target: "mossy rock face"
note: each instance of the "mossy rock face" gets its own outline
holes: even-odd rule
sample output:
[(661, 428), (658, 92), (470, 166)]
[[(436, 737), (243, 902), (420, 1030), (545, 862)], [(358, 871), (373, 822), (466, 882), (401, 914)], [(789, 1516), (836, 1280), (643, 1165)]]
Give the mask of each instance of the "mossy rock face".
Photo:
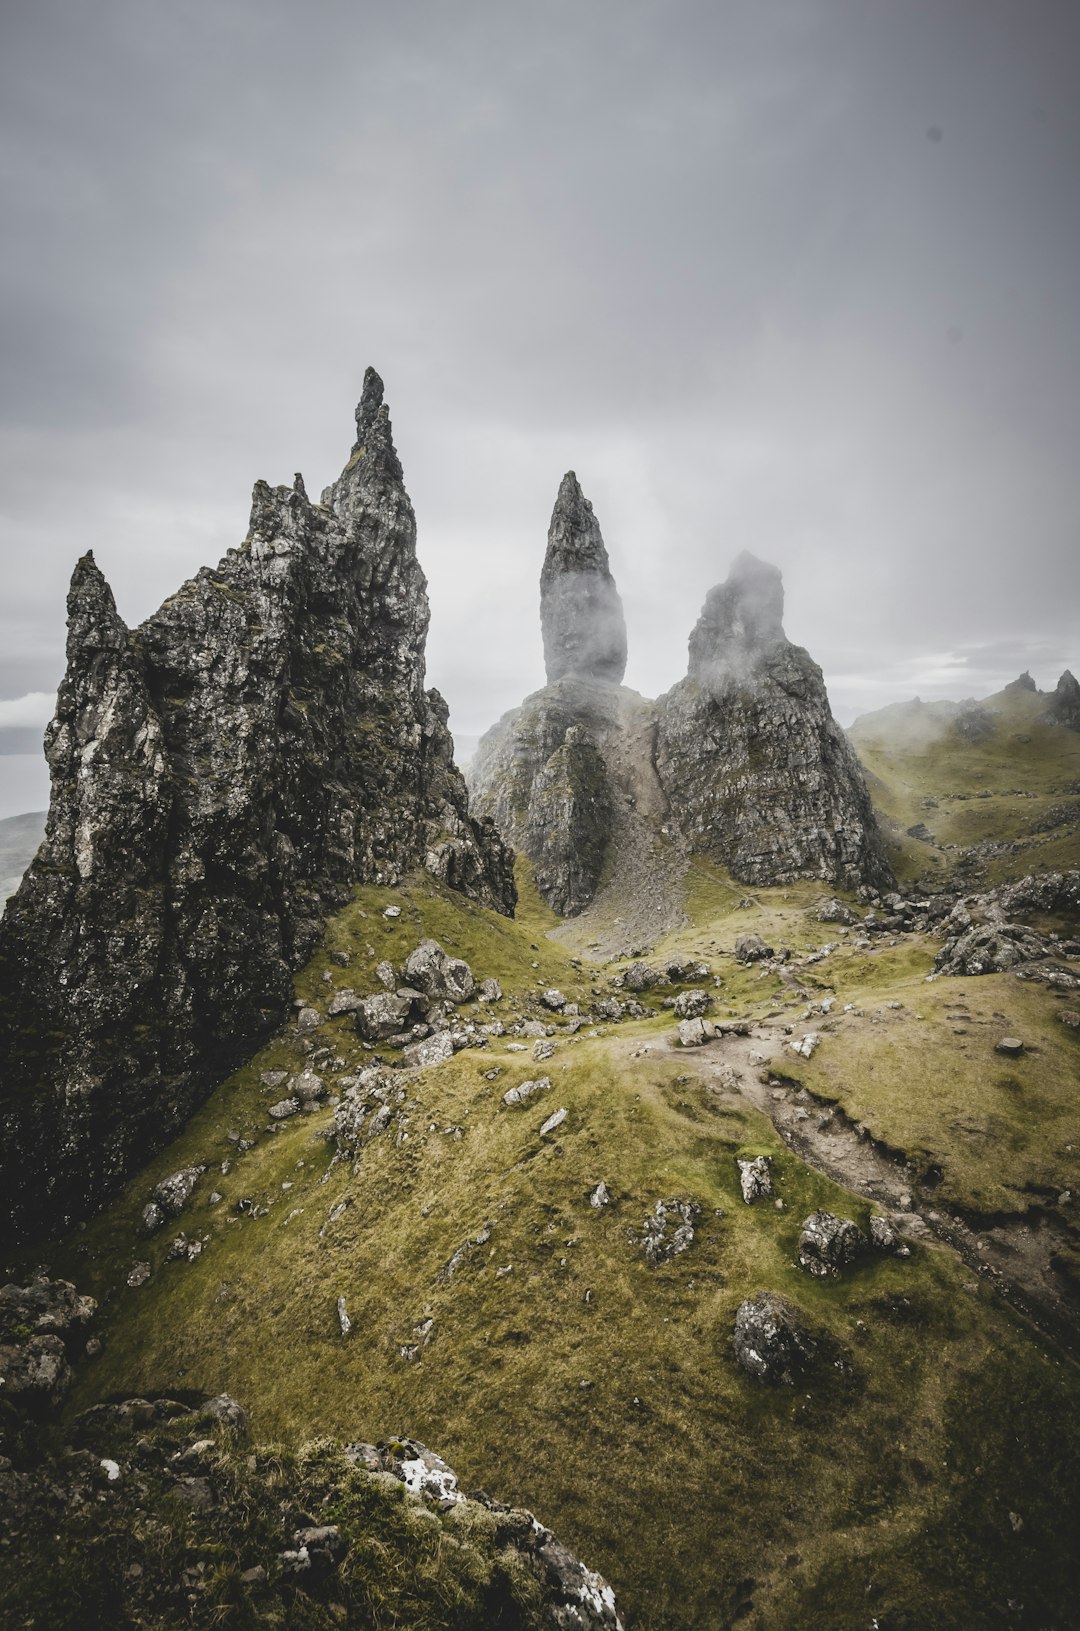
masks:
[(620, 1631), (611, 1590), (526, 1512), (463, 1497), (451, 1469), (419, 1445), (342, 1445), (324, 1437), (294, 1450), (255, 1442), (217, 1419), (223, 1402), (231, 1420), (243, 1419), (232, 1401), (215, 1401), (209, 1411), (189, 1400), (139, 1399), (98, 1407), (72, 1422), (66, 1434), (29, 1429), (7, 1447), (15, 1452), (0, 1472), (0, 1515), (6, 1540), (0, 1564), (0, 1617), (5, 1625), (49, 1626), (49, 1631), (95, 1631), (106, 1626), (284, 1628), (307, 1631), (388, 1624), (434, 1631), (552, 1631), (569, 1624), (587, 1631)]

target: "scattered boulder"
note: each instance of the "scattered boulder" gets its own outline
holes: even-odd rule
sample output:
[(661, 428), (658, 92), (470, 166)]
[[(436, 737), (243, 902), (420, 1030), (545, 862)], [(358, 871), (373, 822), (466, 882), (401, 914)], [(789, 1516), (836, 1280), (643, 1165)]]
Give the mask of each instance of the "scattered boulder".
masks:
[(407, 985), (418, 990), (431, 999), (445, 999), (455, 1004), (463, 1003), (475, 994), (476, 984), (471, 968), (465, 960), (451, 956), (434, 940), (425, 938), (407, 959), (403, 971)]
[(681, 992), (675, 999), (673, 1005), (674, 1014), (679, 1020), (699, 1018), (707, 1012), (712, 1000), (710, 995), (705, 989), (694, 988)]
[(820, 1034), (811, 1032), (803, 1035), (799, 1040), (788, 1042), (789, 1049), (798, 1055), (807, 1059), (811, 1058), (821, 1041)]
[(312, 1032), (318, 1028), (322, 1022), (322, 1015), (317, 1008), (305, 1005), (299, 1011), (296, 1022), (296, 1029), (301, 1034), (306, 1034)]
[(543, 1006), (552, 1011), (561, 1011), (566, 1005), (568, 1000), (562, 992), (556, 988), (549, 988), (541, 993), (540, 1001)]
[(333, 1017), (356, 1012), (361, 1006), (364, 1000), (353, 989), (344, 987), (336, 991), (328, 1006), (328, 1016)]
[(773, 948), (767, 944), (761, 936), (753, 933), (738, 935), (735, 940), (734, 955), (737, 961), (747, 964), (772, 958), (775, 954)]
[(143, 1213), (143, 1225), (147, 1232), (154, 1232), (170, 1217), (177, 1216), (184, 1209), (205, 1169), (204, 1165), (196, 1165), (179, 1170), (157, 1184), (151, 1194), (150, 1201)]
[(32, 1336), (22, 1341), (0, 1344), (0, 1377), (3, 1389), (3, 1397), (31, 1413), (52, 1412), (58, 1409), (71, 1384), (73, 1374), (67, 1358), (64, 1342), (59, 1335), (46, 1334)]
[(676, 1197), (657, 1201), (653, 1213), (645, 1217), (641, 1243), (646, 1260), (653, 1268), (665, 1263), (687, 1250), (694, 1241), (694, 1222), (700, 1214), (700, 1207), (692, 1200)]
[(681, 1047), (688, 1048), (701, 1046), (712, 1039), (716, 1033), (713, 1027), (700, 1018), (691, 1018), (680, 1021), (678, 1028), (679, 1043)]
[(656, 969), (641, 961), (631, 962), (622, 975), (622, 989), (637, 993), (652, 989), (663, 983), (663, 975)]
[(775, 1293), (762, 1291), (741, 1303), (737, 1311), (733, 1336), (733, 1345), (737, 1363), (752, 1377), (767, 1383), (791, 1386), (812, 1359), (814, 1348), (793, 1306)]
[(736, 1159), (740, 1177), (740, 1186), (744, 1202), (749, 1206), (759, 1199), (769, 1197), (773, 1191), (769, 1161), (766, 1156), (758, 1156), (751, 1159)]
[(995, 1051), (1009, 1057), (1019, 1057), (1025, 1052), (1025, 1045), (1022, 1040), (1014, 1037), (1003, 1037), (995, 1045)]
[(948, 938), (935, 960), (935, 972), (951, 976), (982, 975), (1003, 972), (1042, 957), (1045, 949), (1041, 936), (1025, 925), (1012, 923), (989, 923), (973, 926), (962, 933)]
[(815, 904), (814, 915), (818, 922), (831, 924), (854, 925), (858, 920), (854, 912), (836, 897), (824, 897)]
[(288, 1086), (289, 1096), (298, 1099), (301, 1105), (305, 1106), (316, 1102), (325, 1096), (326, 1088), (322, 1078), (309, 1068), (290, 1080)]
[(567, 1119), (568, 1113), (566, 1107), (560, 1107), (547, 1118), (540, 1128), (540, 1137), (546, 1137), (559, 1129)]
[(404, 987), (392, 992), (380, 992), (361, 999), (355, 1010), (357, 1030), (363, 1039), (374, 1042), (387, 1039), (404, 1031), (419, 1018), (424, 1001), (418, 991)]
[(301, 1106), (300, 1100), (295, 1097), (288, 1097), (271, 1106), (268, 1111), (269, 1117), (275, 1121), (282, 1121), (290, 1118), (300, 1112)]
[(93, 1298), (80, 1295), (71, 1281), (51, 1280), (42, 1276), (23, 1286), (11, 1282), (0, 1289), (0, 1342), (11, 1342), (20, 1334), (61, 1336), (69, 1343), (80, 1342), (95, 1313), (97, 1305)]
[(530, 1079), (508, 1089), (503, 1096), (503, 1103), (510, 1107), (517, 1106), (525, 1103), (537, 1093), (551, 1088), (551, 1082), (548, 1076), (536, 1079)]
[(440, 1031), (427, 1038), (405, 1047), (403, 1056), (407, 1066), (411, 1068), (423, 1068), (444, 1062), (453, 1056), (455, 1050), (453, 1037), (449, 1031)]
[(599, 1210), (610, 1204), (611, 1196), (605, 1182), (601, 1180), (590, 1194), (588, 1198), (590, 1206)]
[(494, 1003), (500, 1001), (503, 995), (501, 984), (497, 977), (491, 976), (481, 981), (477, 992), (478, 1000), (483, 1003)]
[(816, 1277), (835, 1276), (856, 1259), (865, 1246), (865, 1238), (853, 1220), (840, 1217), (823, 1210), (817, 1210), (804, 1221), (800, 1236), (798, 1261), (800, 1265)]

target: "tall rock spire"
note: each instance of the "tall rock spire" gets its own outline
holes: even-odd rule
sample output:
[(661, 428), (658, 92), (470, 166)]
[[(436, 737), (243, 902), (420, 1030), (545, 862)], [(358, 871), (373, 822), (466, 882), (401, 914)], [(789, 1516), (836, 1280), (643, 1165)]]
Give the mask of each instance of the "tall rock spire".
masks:
[(283, 1021), (292, 997), (292, 976), (316, 945), (327, 913), (348, 899), (353, 883), (390, 883), (419, 865), (498, 911), (513, 911), (512, 857), (492, 829), (469, 818), (465, 785), (453, 762), (446, 704), (423, 683), (429, 602), (416, 551), (416, 531), (378, 375), (369, 369), (357, 417), (358, 438), (342, 476), (315, 506), (302, 485), (255, 485), (248, 537), (212, 570), (204, 567), (135, 632), (128, 631), (91, 556), (78, 562), (69, 599), (68, 666), (47, 738), (53, 792), (45, 842), (0, 921), (0, 1186), (17, 1232), (29, 1237), (85, 1215), (174, 1132), (211, 1089)]
[(621, 684), (627, 661), (626, 629), (621, 600), (609, 567), (607, 551), (591, 504), (585, 497), (573, 470), (562, 479), (549, 527), (547, 549), (541, 576), (541, 620), (547, 680), (549, 684), (569, 674)]
[(1066, 669), (1060, 677), (1055, 690), (1051, 695), (1046, 715), (1051, 721), (1076, 731), (1080, 731), (1080, 684), (1070, 670)]

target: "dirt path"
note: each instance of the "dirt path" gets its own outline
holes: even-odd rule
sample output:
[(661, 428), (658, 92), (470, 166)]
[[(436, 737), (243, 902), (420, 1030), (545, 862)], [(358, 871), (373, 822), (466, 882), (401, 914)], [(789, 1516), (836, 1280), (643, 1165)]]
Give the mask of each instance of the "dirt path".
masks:
[(662, 1051), (694, 1063), (712, 1092), (732, 1103), (741, 1099), (768, 1116), (783, 1142), (804, 1162), (846, 1188), (882, 1206), (899, 1232), (914, 1240), (935, 1240), (955, 1252), (982, 1282), (989, 1284), (1019, 1315), (1075, 1358), (1080, 1360), (1080, 1318), (1065, 1296), (1050, 1261), (1066, 1240), (1059, 1226), (1043, 1215), (1003, 1220), (976, 1231), (957, 1215), (944, 1209), (899, 1156), (881, 1147), (838, 1108), (815, 1099), (806, 1089), (783, 1078), (784, 1050), (789, 1038), (781, 1025), (762, 1022), (747, 1036), (730, 1035), (687, 1053), (671, 1039), (662, 1044)]

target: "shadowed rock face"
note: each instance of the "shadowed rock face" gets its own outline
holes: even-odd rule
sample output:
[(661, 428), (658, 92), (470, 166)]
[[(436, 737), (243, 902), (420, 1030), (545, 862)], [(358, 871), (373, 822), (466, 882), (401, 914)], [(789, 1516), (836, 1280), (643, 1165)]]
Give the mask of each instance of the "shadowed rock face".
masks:
[(423, 686), (428, 597), (415, 550), (415, 527), (378, 375), (369, 369), (357, 415), (357, 440), (341, 478), (313, 505), (298, 476), (291, 488), (255, 484), (248, 537), (213, 570), (204, 569), (133, 633), (120, 620), (111, 592), (90, 555), (77, 564), (69, 596), (68, 666), (46, 739), (53, 789), (45, 841), (0, 924), (0, 1107), (5, 1123), (0, 1181), (21, 1233), (47, 1229), (89, 1211), (138, 1163), (171, 1136), (208, 1091), (283, 1020), (292, 994), (292, 973), (312, 951), (327, 912), (343, 902), (355, 881), (388, 882), (418, 863), (489, 906), (513, 911), (511, 858), (492, 827), (469, 819), (465, 786), (453, 763), (445, 702)]
[(701, 617), (689, 640), (689, 675), (659, 701), (655, 769), (688, 846), (721, 862), (742, 882), (765, 885), (815, 876), (835, 884), (889, 886), (892, 880), (879, 837), (863, 775), (854, 752), (831, 713), (821, 671), (804, 650), (789, 643), (782, 629), (783, 593), (779, 570), (743, 553), (725, 583), (709, 591)]
[(1066, 670), (1062, 674), (1052, 695), (1047, 710), (1047, 716), (1052, 722), (1080, 732), (1080, 684), (1070, 671)]
[(623, 680), (627, 658), (626, 632), (621, 600), (609, 569), (607, 552), (592, 506), (583, 494), (572, 470), (562, 480), (550, 524), (547, 551), (541, 575), (541, 620), (547, 680), (549, 684), (569, 675), (605, 680), (617, 685)]

